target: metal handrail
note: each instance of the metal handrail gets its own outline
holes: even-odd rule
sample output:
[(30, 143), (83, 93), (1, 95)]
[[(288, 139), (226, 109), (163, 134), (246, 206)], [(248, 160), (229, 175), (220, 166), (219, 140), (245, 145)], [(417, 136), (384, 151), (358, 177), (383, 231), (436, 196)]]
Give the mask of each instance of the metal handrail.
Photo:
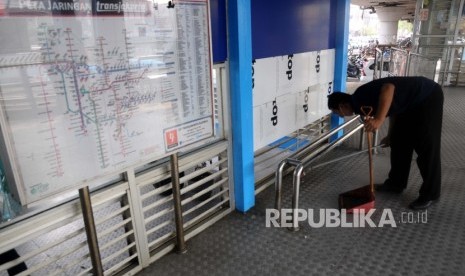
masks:
[(292, 158), (296, 159), (304, 155), (308, 154), (309, 151), (313, 149), (319, 144), (324, 141), (328, 139), (347, 126), (356, 121), (359, 120), (359, 116), (355, 116), (348, 121), (329, 131), (324, 135), (318, 138), (317, 140), (310, 144), (305, 146), (299, 151), (289, 156), (288, 158)]
[(302, 155), (307, 153), (321, 143), (337, 133), (339, 131), (356, 121), (360, 118), (356, 115), (355, 117), (341, 125), (331, 130), (327, 133), (319, 138), (317, 140), (301, 149), (299, 152), (294, 153), (285, 159), (280, 162), (276, 171), (275, 192), (276, 192), (275, 199), (275, 208), (279, 210), (281, 209), (281, 203), (282, 183), (282, 179), (283, 175), (284, 167), (288, 164), (295, 166), (293, 162), (301, 162), (297, 159)]
[(338, 145), (347, 139), (356, 132), (363, 128), (363, 124), (361, 124), (349, 132), (325, 147), (325, 149), (318, 154), (318, 155), (304, 163), (302, 162), (296, 166), (294, 171), (293, 178), (293, 190), (292, 207), (293, 211), (292, 216), (292, 228), (289, 230), (295, 231), (299, 230), (298, 224), (298, 220), (296, 219), (298, 210), (298, 204), (300, 192), (300, 180), (303, 170), (303, 169), (323, 155), (325, 153), (331, 150)]
[[(339, 138), (313, 152), (308, 156), (306, 156), (300, 160), (294, 157), (292, 158), (287, 158), (280, 162), (276, 170), (275, 193), (275, 209), (281, 212), (282, 200), (282, 184), (283, 172), (286, 165), (294, 166), (293, 181), (293, 190), (292, 207), (293, 211), (292, 218), (293, 227), (289, 230), (298, 231), (298, 221), (296, 220), (300, 188), (300, 179), (304, 168), (344, 141), (355, 133), (363, 129), (363, 125), (360, 121), (359, 124), (353, 129)], [(327, 139), (341, 130), (359, 119), (359, 117), (358, 115), (345, 123), (333, 129), (314, 143), (306, 148), (313, 148), (323, 140)], [(301, 156), (301, 153), (297, 156)], [(325, 164), (329, 164), (327, 161)], [(339, 161), (339, 159), (334, 161)]]

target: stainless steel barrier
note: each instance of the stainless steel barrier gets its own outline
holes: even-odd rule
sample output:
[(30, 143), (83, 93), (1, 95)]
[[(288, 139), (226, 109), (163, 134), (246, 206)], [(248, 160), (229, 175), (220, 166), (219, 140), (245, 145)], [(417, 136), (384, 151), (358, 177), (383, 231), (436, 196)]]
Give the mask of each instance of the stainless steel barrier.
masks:
[[(275, 209), (281, 212), (282, 202), (282, 181), (284, 168), (289, 165), (294, 167), (293, 178), (293, 190), (292, 207), (293, 211), (292, 218), (292, 223), (293, 227), (289, 230), (298, 231), (298, 222), (296, 219), (298, 206), (300, 185), (300, 179), (304, 168), (347, 139), (355, 133), (363, 128), (363, 124), (359, 121), (359, 117), (358, 115), (345, 123), (331, 130), (325, 135), (294, 156), (283, 160), (279, 164), (276, 171), (275, 192)], [(309, 151), (341, 130), (347, 127), (358, 120), (358, 123), (355, 127), (341, 137), (313, 151), (309, 155)], [(344, 159), (340, 158), (330, 162), (326, 162), (313, 167), (314, 168)]]
[(418, 54), (413, 53), (409, 53), (408, 59), (407, 70), (407, 76), (423, 76), (431, 79), (439, 83), (437, 68), (438, 62), (438, 58), (433, 58)]
[(330, 119), (330, 115), (326, 115), (310, 124), (298, 129), (292, 133), (279, 140), (279, 141), (255, 151), (254, 158), (255, 182), (255, 193), (256, 195), (275, 184), (275, 174), (276, 164), (286, 158), (292, 158), (303, 149), (310, 144), (317, 140), (329, 130)]
[(464, 71), (465, 65), (465, 45), (452, 43), (452, 44), (429, 45), (419, 46), (418, 51), (421, 55), (422, 60), (418, 62), (413, 59), (418, 57), (414, 56), (411, 57), (411, 70), (410, 74), (416, 74), (418, 70), (422, 76), (422, 72), (429, 69), (435, 69), (435, 81), (444, 86), (465, 86), (464, 78), (465, 80), (465, 75)]
[(388, 75), (391, 76), (407, 76), (408, 72), (408, 68), (409, 52), (405, 50), (392, 47), (390, 50), (389, 72)]
[[(442, 84), (444, 82), (439, 80), (439, 76), (438, 67), (440, 67), (439, 59), (434, 57), (430, 57), (423, 55), (414, 53), (393, 47), (385, 47), (381, 49), (376, 47), (375, 61), (375, 65), (373, 79), (375, 79), (392, 76), (424, 76)], [(448, 72), (442, 71), (443, 74), (442, 78), (443, 80), (446, 73), (456, 73), (460, 71)], [(384, 55), (389, 51), (389, 59)], [(383, 71), (387, 71), (387, 74), (383, 74)]]

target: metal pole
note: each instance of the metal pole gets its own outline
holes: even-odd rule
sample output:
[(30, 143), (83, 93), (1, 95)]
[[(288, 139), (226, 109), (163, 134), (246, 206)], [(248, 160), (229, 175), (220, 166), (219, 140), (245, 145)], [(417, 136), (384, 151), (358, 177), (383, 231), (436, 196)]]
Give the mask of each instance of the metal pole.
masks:
[(416, 15), (414, 18), (413, 27), (412, 42), (412, 46), (411, 50), (415, 53), (419, 53), (419, 41), (421, 22), (420, 17), (418, 16), (420, 13), (421, 8), (422, 10), (424, 0), (418, 0), (416, 1), (415, 14)]
[(404, 76), (409, 76), (410, 72), (410, 67), (411, 57), (411, 53), (409, 52), (407, 56), (407, 60), (406, 69)]
[(300, 190), (300, 179), (304, 168), (312, 162), (319, 158), (324, 154), (346, 140), (357, 131), (364, 126), (359, 124), (359, 126), (347, 133), (337, 140), (326, 146), (324, 148), (319, 154), (310, 158), (306, 160), (299, 161), (295, 168), (294, 172), (293, 181), (293, 191), (292, 206), (293, 210), (292, 219), (292, 227), (288, 230), (295, 231), (299, 231), (297, 218), (298, 210), (298, 205)]
[(297, 231), (299, 230), (298, 219), (297, 220), (298, 214), (299, 199), (300, 191), (300, 183), (301, 177), (303, 170), (303, 166), (301, 162), (299, 165), (297, 165), (294, 171), (293, 180), (293, 188), (292, 207), (293, 211), (292, 220), (292, 227), (288, 229), (291, 231)]
[(295, 153), (290, 155), (289, 158), (299, 159), (303, 156), (307, 155), (310, 150), (314, 148), (319, 144), (328, 139), (339, 131), (350, 125), (352, 123), (358, 120), (359, 120), (359, 116), (355, 116), (346, 122), (333, 129), (329, 130), (328, 133), (327, 133), (303, 148), (299, 151)]
[(98, 243), (97, 234), (95, 226), (91, 202), (89, 190), (88, 185), (86, 187), (79, 189), (79, 193), (81, 206), (86, 233), (89, 248), (89, 252), (93, 268), (93, 275), (97, 275), (99, 276), (103, 275), (103, 270)]
[(377, 131), (373, 132), (373, 142), (371, 143), (371, 147), (373, 148), (372, 152), (373, 154), (377, 154), (378, 153), (377, 148), (378, 147), (374, 147), (378, 144), (379, 136), (379, 130), (375, 130)]
[(363, 150), (365, 141), (364, 130), (364, 128), (361, 128), (360, 133), (359, 146), (359, 150)]
[[(465, 48), (463, 45), (461, 49), (462, 56), (460, 57), (461, 61), (463, 58), (464, 56), (465, 58)], [(460, 75), (459, 73), (457, 75), (456, 82), (456, 86), (458, 86)], [(462, 62), (461, 63), (460, 61), (459, 66), (458, 72), (463, 72), (462, 71)]]
[(282, 160), (284, 161), (281, 161), (276, 172), (275, 189), (275, 209), (279, 210), (280, 211), (281, 210), (282, 200), (281, 202), (282, 194), (282, 180), (283, 172), (284, 168), (287, 163), (287, 160)]
[(180, 191), (179, 173), (178, 160), (178, 155), (179, 154), (175, 153), (170, 156), (171, 175), (173, 195), (175, 216), (176, 233), (177, 241), (177, 253), (183, 254), (187, 252), (186, 244), (185, 244), (183, 224), (182, 209)]
[[(307, 169), (312, 170), (313, 170), (320, 167), (347, 159), (365, 153), (369, 151), (369, 149), (363, 149), (365, 150), (358, 151), (354, 153), (350, 154), (340, 157), (324, 162), (318, 164), (310, 167)], [(374, 150), (374, 148), (382, 147), (386, 146), (383, 144), (382, 145), (378, 145), (373, 147), (372, 150)]]
[(381, 51), (381, 58), (379, 63), (381, 68), (379, 71), (379, 74), (378, 79), (382, 78), (383, 77), (384, 65), (384, 52), (385, 48), (383, 45), (383, 49)]
[[(446, 77), (446, 67), (448, 63), (450, 63), (449, 55), (450, 51), (450, 47), (447, 47), (446, 50), (446, 60), (443, 67), (443, 73), (442, 84), (446, 83), (447, 86), (449, 84), (447, 79), (447, 81), (445, 81)], [(449, 79), (449, 76), (446, 78)]]
[[(465, 5), (465, 0), (461, 0), (459, 6), (459, 10), (457, 16), (457, 21), (455, 26), (454, 41), (454, 45), (457, 41), (457, 38), (459, 33), (460, 23), (462, 19), (465, 19), (464, 13)], [(462, 59), (464, 56), (464, 51), (465, 49), (462, 45), (462, 51), (461, 53), (459, 67), (456, 80), (456, 84), (454, 85), (458, 86), (459, 79), (462, 65)]]
[(360, 125), (346, 133), (341, 137), (337, 140), (334, 141), (329, 144), (328, 144), (322, 148), (318, 149), (317, 153), (304, 158), (300, 162), (305, 164), (303, 165), (306, 166), (310, 163), (315, 161), (316, 159), (321, 157), (324, 154), (330, 150), (331, 150), (347, 139), (356, 132), (363, 128), (363, 125)]

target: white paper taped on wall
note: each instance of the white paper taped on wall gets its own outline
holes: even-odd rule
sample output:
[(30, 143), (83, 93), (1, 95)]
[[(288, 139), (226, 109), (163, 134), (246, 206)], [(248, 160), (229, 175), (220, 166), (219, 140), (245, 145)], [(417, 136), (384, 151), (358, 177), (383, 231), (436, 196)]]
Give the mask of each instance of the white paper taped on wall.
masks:
[(326, 102), (328, 91), (332, 91), (334, 71), (334, 61), (335, 53), (333, 49), (289, 55), (255, 60), (253, 65), (254, 79), (253, 97), (254, 119), (254, 150), (257, 150), (296, 130), (317, 120), (329, 113)]

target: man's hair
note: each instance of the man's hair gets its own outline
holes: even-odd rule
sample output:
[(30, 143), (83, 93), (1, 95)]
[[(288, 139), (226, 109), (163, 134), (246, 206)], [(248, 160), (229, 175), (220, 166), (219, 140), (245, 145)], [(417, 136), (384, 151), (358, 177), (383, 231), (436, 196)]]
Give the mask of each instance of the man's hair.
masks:
[(338, 109), (340, 104), (350, 103), (352, 95), (341, 92), (334, 92), (328, 96), (328, 108), (331, 109)]

